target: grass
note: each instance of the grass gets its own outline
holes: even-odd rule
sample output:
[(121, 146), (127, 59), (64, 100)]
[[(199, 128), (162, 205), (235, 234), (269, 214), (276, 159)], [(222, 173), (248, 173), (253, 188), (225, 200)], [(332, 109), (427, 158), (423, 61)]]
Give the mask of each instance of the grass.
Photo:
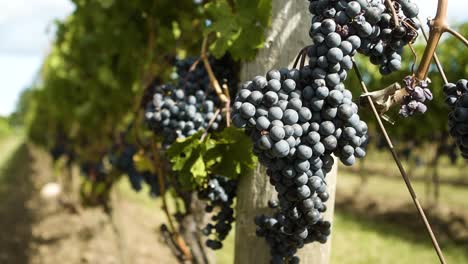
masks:
[[(335, 214), (332, 244), (332, 263), (385, 263), (438, 263), (437, 257), (428, 238), (425, 233), (418, 233), (404, 226), (398, 226), (390, 223), (376, 222), (366, 219), (358, 218), (354, 216), (338, 211)], [(363, 190), (366, 195), (383, 200), (391, 200), (396, 202), (407, 203), (411, 202), (410, 196), (402, 179), (393, 177), (384, 177), (376, 175), (370, 175), (367, 179), (367, 184)], [(441, 184), (440, 188), (439, 205), (468, 212), (468, 188)], [(466, 245), (443, 244), (442, 248), (448, 263), (468, 263), (468, 251)], [(340, 168), (338, 178), (338, 188), (342, 190), (353, 191), (361, 184), (361, 177), (356, 173), (349, 172), (346, 168)], [(385, 153), (376, 156), (372, 155), (365, 166), (381, 167), (381, 169), (393, 170), (397, 175), (397, 170), (392, 162), (386, 162)], [(413, 186), (423, 204), (429, 204), (429, 199), (426, 194), (425, 183), (420, 181), (412, 181)], [(459, 175), (463, 174), (462, 166), (453, 167), (445, 160), (444, 168), (445, 172), (449, 172), (453, 175)]]
[(27, 160), (21, 161), (22, 158), (26, 159), (24, 155), (24, 151), (21, 151), (21, 147), (24, 143), (23, 137), (10, 135), (6, 137), (0, 137), (0, 192), (2, 194), (12, 187), (10, 182), (14, 181), (16, 174), (16, 169), (24, 167), (19, 163), (23, 162), (28, 162)]
[[(377, 222), (367, 219), (358, 218), (352, 215), (336, 211), (333, 227), (331, 264), (384, 264), (397, 263), (402, 264), (409, 263), (438, 263), (437, 257), (429, 240), (424, 233), (418, 233), (403, 226), (399, 226), (389, 223)], [(369, 177), (365, 192), (373, 197), (379, 197), (383, 199), (391, 199), (403, 202), (411, 202), (403, 181), (394, 178), (376, 177)], [(148, 195), (146, 189), (139, 193), (135, 193), (130, 187), (127, 179), (123, 178), (118, 185), (119, 191), (126, 197), (133, 201), (141, 204), (154, 212), (161, 215), (162, 219), (165, 217), (160, 209), (161, 199), (151, 199)], [(446, 205), (468, 211), (468, 189), (447, 185), (441, 185), (440, 203)], [(447, 243), (442, 245), (447, 263), (468, 263), (468, 249), (464, 246)], [(225, 241), (223, 249), (215, 252), (217, 263), (224, 264), (233, 264), (234, 256), (235, 235), (232, 231)], [(341, 188), (348, 188), (353, 191), (360, 183), (359, 175), (340, 169), (338, 184)], [(424, 182), (414, 182), (415, 189), (424, 202), (425, 191)], [(380, 161), (379, 167), (386, 155), (371, 158)], [(169, 200), (169, 204), (173, 205), (173, 200)], [(393, 165), (387, 162), (389, 166)]]
[(0, 117), (0, 140), (12, 134), (12, 128), (9, 123), (8, 118), (1, 116)]
[[(358, 219), (353, 216), (338, 212), (335, 215), (333, 230), (331, 264), (407, 264), (422, 263), (420, 264), (438, 263), (437, 257), (429, 241), (424, 234), (418, 234), (404, 228), (390, 224), (373, 222), (368, 220)], [(468, 263), (468, 251), (463, 246), (446, 244), (442, 245), (445, 256), (448, 263)], [(225, 241), (223, 250), (215, 252), (217, 263), (222, 264), (232, 264), (234, 259), (234, 232), (232, 232)]]
[[(371, 177), (373, 176), (367, 178), (367, 185), (363, 192), (373, 197), (378, 197), (382, 199), (391, 199), (395, 201), (407, 202), (411, 202), (410, 196), (405, 185), (403, 180), (401, 178), (377, 177)], [(439, 204), (443, 206), (447, 206), (451, 208), (462, 210), (468, 212), (468, 188), (463, 186), (459, 186), (440, 184)], [(348, 190), (355, 190), (361, 183), (361, 177), (356, 173), (352, 173), (345, 170), (340, 170), (338, 177), (338, 187), (345, 188)], [(413, 186), (418, 196), (423, 204), (428, 204), (430, 201), (426, 194), (427, 189), (424, 182), (418, 181), (412, 181)]]
[(0, 159), (0, 168), (2, 168), (6, 162), (10, 159), (13, 153), (20, 145), (23, 141), (23, 137), (13, 136), (7, 136), (9, 137), (4, 137), (0, 138), (0, 154), (1, 152)]
[[(159, 198), (156, 199), (152, 198), (148, 195), (149, 189), (145, 184), (144, 187), (140, 192), (136, 193), (131, 187), (125, 176), (118, 182), (117, 187), (119, 194), (133, 202), (141, 204), (146, 210), (152, 211), (152, 213), (157, 214), (160, 218), (166, 220), (165, 216), (161, 208), (162, 204), (162, 200)], [(223, 243), (223, 249), (215, 252), (217, 263), (222, 264), (231, 264), (234, 260), (234, 256), (235, 232), (231, 232)], [(172, 197), (167, 195), (170, 212), (175, 212), (175, 207), (170, 205), (174, 205), (174, 201)], [(233, 225), (233, 230), (235, 230), (235, 225)]]
[[(356, 218), (350, 215), (343, 214), (338, 212), (335, 216), (334, 222), (332, 242), (332, 263), (359, 264), (384, 264), (397, 263), (402, 264), (425, 263), (438, 263), (437, 255), (433, 249), (429, 239), (423, 234), (418, 234), (401, 227), (383, 223), (378, 223)], [(468, 250), (464, 247), (447, 244), (442, 247), (448, 263), (468, 263)]]
[[(428, 168), (435, 152), (436, 151), (435, 146), (426, 146), (428, 147), (414, 149), (410, 157), (411, 163), (405, 160), (401, 157), (403, 165), (410, 175), (416, 177), (424, 177), (431, 176), (433, 172), (432, 168)], [(375, 148), (371, 148), (366, 152), (371, 155), (367, 155), (363, 161), (360, 160), (354, 167), (354, 169), (358, 168), (361, 164), (366, 168), (380, 172), (383, 174), (391, 172), (391, 176), (399, 177), (398, 171), (389, 151), (379, 150)], [(452, 164), (447, 156), (443, 154), (440, 158), (438, 167), (438, 171), (441, 179), (454, 180), (468, 180), (467, 175), (464, 171), (468, 168), (465, 160), (459, 157), (456, 164)], [(422, 161), (421, 166), (416, 166), (414, 161), (415, 157), (419, 157)], [(349, 168), (343, 167), (344, 171)]]
[[(410, 263), (438, 263), (437, 257), (429, 241), (424, 233), (417, 233), (403, 226), (397, 226), (390, 223), (376, 222), (366, 219), (358, 218), (352, 215), (337, 211), (334, 219), (332, 243), (332, 257), (330, 263), (335, 264), (397, 263), (401, 264)], [(369, 177), (366, 191), (370, 196), (403, 201), (410, 201), (403, 182), (392, 178), (376, 177)], [(125, 176), (117, 183), (117, 189), (122, 198), (138, 204), (165, 220), (165, 217), (161, 209), (161, 199), (150, 198), (147, 187), (137, 194), (131, 188)], [(442, 185), (440, 198), (441, 204), (468, 210), (468, 190), (454, 186)], [(6, 138), (0, 138), (0, 169), (8, 164), (12, 156), (22, 143), (24, 138), (17, 136), (10, 136)], [(442, 246), (448, 263), (468, 263), (468, 251), (465, 245), (443, 244)], [(217, 263), (224, 264), (233, 264), (235, 235), (232, 231), (225, 241), (223, 249), (215, 252)], [(359, 175), (341, 170), (339, 176), (338, 183), (341, 188), (355, 189), (360, 183)], [(420, 197), (424, 197), (424, 182), (414, 182), (415, 188)], [(382, 166), (384, 156), (376, 158), (372, 156), (371, 160), (381, 160), (377, 166)], [(174, 200), (168, 198), (171, 212), (174, 212)]]
[(11, 136), (3, 139), (0, 143), (0, 216), (0, 226), (4, 227), (2, 230), (2, 236), (0, 236), (0, 255), (3, 263), (30, 263), (32, 252), (29, 247), (30, 243), (33, 239), (33, 234), (32, 227), (35, 217), (31, 209), (31, 203), (35, 188), (33, 180), (32, 156), (27, 145), (20, 136)]
[[(135, 192), (132, 188), (129, 182), (127, 177), (125, 175), (116, 183), (116, 188), (119, 194), (130, 201), (137, 203), (142, 205), (145, 209), (155, 211), (159, 211), (161, 210), (155, 210), (161, 208), (162, 203), (161, 199), (155, 199), (150, 197), (149, 192), (149, 187), (144, 183), (143, 188), (140, 192)], [(163, 216), (163, 214), (161, 211), (161, 216)]]
[(223, 246), (222, 250), (215, 251), (216, 263), (223, 264), (230, 264), (234, 263), (234, 259), (235, 241), (235, 224), (233, 224), (233, 231), (229, 233), (228, 237), (223, 241)]

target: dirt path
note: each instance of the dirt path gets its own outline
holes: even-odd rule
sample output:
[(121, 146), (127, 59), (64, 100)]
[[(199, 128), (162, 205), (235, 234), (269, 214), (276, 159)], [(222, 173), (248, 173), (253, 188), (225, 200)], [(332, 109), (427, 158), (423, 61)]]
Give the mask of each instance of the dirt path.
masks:
[[(4, 155), (4, 161), (2, 171), (3, 177), (0, 178), (0, 263), (27, 263), (30, 257), (30, 249), (28, 241), (32, 241), (32, 224), (34, 220), (34, 216), (28, 209), (28, 203), (31, 199), (31, 191), (34, 187), (28, 175), (32, 175), (32, 169), (30, 165), (32, 159), (27, 150), (26, 146), (21, 145), (8, 160)], [(14, 192), (10, 193), (13, 186)]]
[[(337, 190), (336, 207), (338, 212), (351, 214), (358, 217), (375, 221), (388, 222), (401, 227), (407, 228), (411, 231), (425, 235), (426, 230), (413, 205), (409, 200), (393, 199), (373, 196), (367, 193), (365, 189), (351, 189), (346, 186), (338, 186)], [(457, 210), (445, 205), (425, 207), (425, 212), (437, 237), (443, 242), (454, 242), (460, 245), (468, 246), (468, 212)]]
[[(40, 197), (39, 191), (46, 182), (57, 181), (49, 155), (34, 146), (12, 142), (3, 142), (0, 148), (0, 161), (0, 203), (0, 264), (7, 264), (76, 264), (80, 263), (103, 264), (144, 264), (149, 263), (174, 264), (178, 263), (161, 239), (158, 229), (165, 220), (163, 215), (153, 210), (160, 210), (157, 206), (153, 205), (155, 201), (140, 201), (141, 196), (132, 195), (118, 188), (113, 197), (113, 212), (110, 217), (99, 208), (80, 210), (80, 214), (75, 214), (65, 208), (56, 200), (46, 200)], [(387, 221), (406, 226), (420, 233), (424, 233), (411, 205), (396, 202), (364, 195), (356, 198), (349, 188), (338, 188), (337, 206), (339, 210), (377, 221)], [(452, 240), (466, 244), (468, 235), (468, 219), (450, 212), (430, 214), (431, 210), (427, 210), (438, 234), (445, 240)], [(450, 236), (445, 239), (444, 234)]]
[(74, 214), (62, 206), (56, 199), (46, 200), (39, 196), (40, 188), (46, 183), (55, 179), (50, 158), (42, 151), (30, 145), (22, 144), (3, 165), (3, 169), (0, 173), (0, 263), (12, 264), (35, 263), (39, 264), (74, 263), (124, 264), (129, 263), (178, 263), (163, 242), (159, 240), (158, 228), (164, 219), (158, 219), (158, 214), (152, 213), (138, 204), (118, 195), (111, 218), (99, 208), (80, 210), (80, 214)]

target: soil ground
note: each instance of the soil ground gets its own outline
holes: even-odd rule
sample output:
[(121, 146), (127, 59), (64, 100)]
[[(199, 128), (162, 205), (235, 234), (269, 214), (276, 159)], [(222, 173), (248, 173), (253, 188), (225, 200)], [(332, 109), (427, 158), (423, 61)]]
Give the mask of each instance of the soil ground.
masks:
[[(160, 209), (161, 201), (149, 198), (146, 193), (133, 193), (125, 179), (118, 184), (112, 196), (112, 214), (107, 214), (100, 208), (79, 208), (77, 213), (58, 199), (45, 199), (40, 196), (40, 189), (47, 183), (60, 181), (59, 171), (55, 169), (48, 154), (35, 146), (23, 142), (21, 138), (14, 137), (0, 141), (0, 264), (54, 264), (58, 263), (141, 264), (151, 263), (174, 264), (179, 263), (162, 239), (158, 228), (166, 221)], [(332, 240), (332, 263), (354, 264), (401, 263), (437, 263), (437, 259), (423, 228), (410, 203), (403, 187), (398, 185), (394, 179), (371, 178), (364, 189), (360, 189), (361, 185), (357, 175), (343, 172), (339, 175), (337, 205)], [(429, 217), (435, 228), (435, 232), (440, 238), (448, 263), (468, 263), (468, 216), (463, 202), (455, 205), (448, 198), (466, 197), (464, 189), (447, 192), (442, 189), (442, 197), (440, 205), (444, 205), (448, 208), (427, 208)], [(233, 264), (233, 232), (231, 232), (222, 250), (216, 253), (217, 264)]]
[[(0, 263), (12, 264), (33, 263), (43, 264), (70, 263), (116, 264), (127, 263), (178, 263), (157, 233), (163, 221), (160, 217), (141, 206), (126, 199), (121, 199), (119, 193), (115, 194), (112, 213), (108, 215), (98, 208), (82, 210), (76, 213), (59, 203), (57, 199), (45, 199), (40, 196), (40, 190), (44, 184), (56, 180), (50, 158), (39, 149), (31, 145), (17, 142), (18, 146), (6, 162), (0, 174)], [(5, 146), (1, 151), (8, 151)]]

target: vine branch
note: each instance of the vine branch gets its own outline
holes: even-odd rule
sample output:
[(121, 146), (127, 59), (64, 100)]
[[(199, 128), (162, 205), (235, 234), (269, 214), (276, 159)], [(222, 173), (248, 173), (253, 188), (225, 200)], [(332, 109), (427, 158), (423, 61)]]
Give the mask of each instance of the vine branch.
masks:
[(231, 108), (230, 104), (231, 100), (229, 92), (229, 88), (228, 88), (227, 84), (223, 84), (223, 89), (228, 99), (229, 100), (225, 103), (226, 117), (226, 126), (229, 127), (230, 127), (231, 117)]
[(392, 0), (385, 0), (385, 1), (387, 5), (390, 9), (392, 13), (392, 17), (394, 21), (394, 24), (397, 26), (399, 26), (399, 21), (397, 13), (393, 4)]
[(207, 52), (207, 45), (208, 39), (206, 36), (203, 40), (201, 52), (201, 57), (210, 80), (211, 84), (220, 100), (225, 103), (229, 100), (225, 93), (224, 94), (222, 89), (218, 81), (215, 76), (208, 59)]
[[(436, 53), (436, 49), (443, 33), (447, 32), (453, 35), (463, 42), (464, 44), (468, 46), (468, 40), (459, 33), (449, 27), (447, 23), (448, 9), (448, 0), (439, 0), (438, 3), (436, 15), (434, 19), (428, 21), (429, 29), (430, 27), (429, 37), (425, 36), (427, 40), (427, 44), (417, 70), (414, 75), (415, 78), (422, 81), (427, 80), (431, 62), (434, 59), (436, 65), (446, 84), (448, 81), (443, 70), (438, 57)], [(392, 97), (392, 105), (400, 104), (409, 93), (406, 89), (400, 89), (395, 91), (394, 95)], [(388, 2), (391, 0), (385, 0)], [(423, 33), (424, 29), (422, 29)]]
[(448, 0), (439, 0), (436, 15), (434, 19), (428, 22), (430, 29), (429, 38), (417, 72), (416, 73), (416, 77), (420, 80), (426, 80), (429, 70), (430, 64), (435, 52), (441, 37), (443, 33), (447, 27), (447, 20)]
[[(433, 245), (439, 258), (441, 264), (446, 264), (446, 262), (437, 240), (435, 236), (428, 220), (412, 186), (410, 179), (407, 174), (394, 148), (392, 141), (389, 136), (386, 130), (379, 113), (376, 108), (371, 98), (367, 97), (369, 105), (371, 106), (374, 115), (380, 129), (385, 138), (388, 147), (397, 166), (404, 181), (409, 192), (420, 217), (424, 223)], [(354, 66), (354, 70), (360, 82), (361, 89), (364, 93), (368, 93), (368, 90), (363, 80), (358, 66), (353, 57), (352, 61)]]
[[(434, 61), (439, 72), (445, 84), (448, 84), (448, 80), (442, 66), (438, 56), (435, 50), (434, 53), (434, 57), (433, 55)], [(428, 38), (425, 30), (423, 29), (425, 28), (421, 28), (422, 33), (425, 40), (428, 42)], [(422, 23), (421, 18), (420, 20), (418, 16), (419, 23), (422, 24), (421, 21)]]
[(230, 104), (231, 100), (229, 92), (229, 90), (226, 84), (224, 84), (222, 89), (213, 71), (209, 62), (207, 52), (208, 36), (205, 36), (203, 40), (201, 52), (201, 58), (204, 64), (204, 66), (208, 74), (210, 81), (211, 84), (220, 100), (225, 104), (226, 114), (226, 126), (229, 127), (230, 125), (230, 111), (231, 113)]
[(211, 119), (210, 119), (206, 129), (205, 130), (201, 138), (200, 137), (200, 141), (203, 141), (206, 137), (208, 134), (208, 132), (210, 128), (214, 122), (216, 118), (219, 114), (220, 113), (220, 109), (218, 108)]
[(468, 41), (465, 37), (455, 30), (447, 26), (445, 29), (445, 31), (451, 34), (457, 38), (461, 41), (468, 47)]
[(169, 226), (170, 230), (179, 249), (184, 255), (187, 260), (191, 260), (192, 256), (191, 252), (189, 248), (186, 244), (182, 237), (178, 232), (173, 221), (168, 209), (166, 197), (165, 182), (164, 178), (163, 173), (162, 163), (158, 151), (158, 146), (155, 140), (152, 145), (153, 165), (157, 173), (159, 187), (161, 194), (162, 201), (163, 205), (162, 206), (168, 221)]

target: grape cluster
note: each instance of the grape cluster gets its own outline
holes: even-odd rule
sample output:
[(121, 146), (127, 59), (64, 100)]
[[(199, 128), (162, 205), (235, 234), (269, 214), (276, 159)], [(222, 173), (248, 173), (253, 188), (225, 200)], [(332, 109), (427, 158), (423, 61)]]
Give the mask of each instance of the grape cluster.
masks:
[(325, 52), (332, 48), (340, 49), (341, 53), (337, 50), (333, 53), (339, 53), (339, 56), (354, 55), (352, 48), (369, 57), (372, 64), (379, 65), (380, 74), (386, 75), (401, 68), (401, 56), (403, 47), (414, 40), (417, 36), (418, 23), (412, 19), (418, 15), (419, 11), (417, 5), (408, 0), (392, 1), (400, 23), (395, 24), (391, 10), (386, 7), (383, 0), (359, 0), (355, 1), (343, 0), (310, 0), (309, 11), (314, 15), (310, 32), (316, 48), (310, 50), (310, 57), (316, 57), (321, 66), (326, 65), (331, 69), (337, 68), (335, 60), (329, 61), (329, 56)]
[(127, 175), (133, 190), (137, 192), (141, 191), (143, 182), (144, 183), (148, 184), (150, 188), (150, 195), (154, 197), (160, 195), (159, 183), (156, 175), (153, 174), (149, 171), (144, 171), (142, 172), (138, 171), (135, 165), (133, 157), (137, 152), (138, 150), (136, 146), (129, 144), (119, 144), (114, 146), (109, 154), (109, 160), (111, 164), (117, 169)]
[[(173, 78), (178, 80), (178, 87), (182, 88), (192, 95), (198, 90), (208, 91), (211, 89), (209, 77), (201, 61), (197, 63), (195, 68), (192, 66), (197, 62), (197, 58), (191, 57), (182, 60), (180, 59), (175, 61), (176, 71)], [(238, 83), (237, 69), (238, 65), (233, 60), (229, 54), (226, 55), (218, 59), (211, 57), (208, 59), (214, 74), (221, 86), (222, 85), (226, 84), (233, 95), (237, 89)], [(214, 94), (212, 94), (212, 98), (213, 100)]]
[(59, 160), (62, 156), (66, 155), (66, 147), (65, 145), (58, 142), (56, 142), (53, 147), (49, 151), (52, 157), (53, 161), (55, 161)]
[(462, 79), (455, 84), (451, 83), (444, 85), (443, 90), (446, 96), (446, 102), (452, 110), (449, 114), (448, 119), (449, 117), (448, 125), (449, 123), (449, 131), (453, 138), (455, 139), (460, 150), (463, 158), (468, 159), (468, 80)]
[[(146, 111), (146, 120), (150, 127), (157, 134), (161, 135), (164, 140), (165, 145), (169, 145), (178, 138), (182, 138), (190, 136), (201, 130), (209, 129), (215, 131), (219, 129), (222, 124), (222, 114), (215, 115), (216, 110), (221, 106), (218, 98), (211, 87), (209, 77), (201, 61), (197, 63), (195, 58), (187, 58), (187, 59), (175, 61), (176, 70), (172, 77), (177, 81), (175, 85), (170, 84), (160, 85), (154, 88), (153, 99), (147, 104)], [(217, 79), (221, 85), (226, 84), (231, 90), (237, 88), (237, 77), (235, 73), (236, 68), (235, 64), (230, 57), (227, 55), (218, 60), (211, 58), (209, 60), (210, 64)], [(213, 119), (212, 123), (209, 127), (209, 123)]]
[(143, 91), (140, 101), (140, 107), (143, 109), (152, 101), (154, 93), (156, 92), (156, 87), (157, 87), (163, 84), (159, 77), (155, 77), (151, 82)]
[(417, 80), (417, 78), (413, 76), (406, 76), (403, 81), (405, 85), (405, 88), (408, 93), (403, 99), (399, 113), (401, 116), (406, 117), (414, 115), (416, 113), (424, 113), (427, 111), (427, 107), (424, 103), (433, 99), (432, 92), (428, 88), (429, 82), (426, 80), (423, 81)]
[(290, 233), (283, 227), (277, 228), (281, 225), (279, 221), (285, 221), (286, 217), (282, 213), (277, 213), (272, 217), (268, 217), (264, 215), (256, 217), (255, 222), (258, 227), (256, 233), (258, 237), (265, 237), (266, 241), (268, 242), (272, 252), (276, 252), (272, 256), (271, 264), (280, 264), (284, 263), (284, 256), (288, 256), (288, 264), (296, 264), (300, 262), (300, 259), (296, 256), (290, 256), (291, 252), (296, 252), (297, 248), (294, 244), (290, 244), (291, 236), (297, 237), (296, 240), (300, 240), (304, 237), (309, 237), (298, 246), (302, 248), (302, 243), (318, 241), (325, 243), (330, 232), (331, 225), (330, 222), (321, 220), (316, 223), (312, 232), (314, 233), (309, 234), (310, 230), (306, 229), (301, 233), (296, 233), (289, 231)]
[[(189, 58), (175, 61), (176, 70), (171, 77), (176, 81), (175, 85), (168, 84), (157, 86), (154, 90), (154, 95), (152, 101), (148, 103), (146, 110), (146, 120), (155, 133), (161, 135), (165, 145), (168, 146), (178, 138), (182, 138), (190, 136), (201, 130), (217, 131), (223, 126), (223, 117), (219, 111), (217, 115), (215, 110), (223, 108), (220, 101), (211, 86), (209, 76), (202, 62), (194, 58)], [(231, 230), (234, 219), (233, 201), (236, 192), (237, 182), (218, 175), (211, 176), (206, 186), (198, 191), (199, 198), (207, 201), (206, 212), (216, 212), (212, 217), (213, 223), (208, 224), (203, 230), (204, 234), (209, 237), (205, 244), (214, 250), (222, 248), (222, 242)], [(233, 95), (238, 85), (238, 66), (228, 54), (219, 59), (209, 58), (209, 63), (217, 80), (223, 88), (228, 87), (229, 93)]]
[(345, 165), (352, 165), (356, 159), (365, 156), (364, 146), (367, 141), (367, 125), (357, 116), (358, 106), (352, 102), (352, 95), (344, 86), (339, 73), (328, 73), (322, 68), (308, 65), (300, 70), (292, 69), (270, 70), (265, 77), (258, 76), (243, 85), (233, 105), (233, 125), (245, 129), (254, 142), (254, 151), (259, 157), (260, 162), (267, 167), (267, 175), (279, 194), (280, 212), (273, 217), (261, 216), (257, 222), (259, 229), (258, 234), (265, 236), (272, 249), (273, 259), (290, 258), (295, 254), (295, 250), (310, 242), (316, 241), (325, 242), (329, 233), (330, 224), (322, 219), (321, 213), (326, 210), (325, 202), (328, 198), (325, 180), (326, 175), (332, 168), (334, 161), (332, 154), (338, 156)]
[(109, 157), (110, 163), (117, 169), (123, 172), (127, 173), (130, 183), (132, 187), (135, 191), (140, 191), (142, 188), (142, 179), (141, 175), (137, 172), (133, 160), (133, 156), (137, 153), (137, 148), (132, 145), (126, 145), (120, 153), (116, 151), (110, 154)]
[(214, 131), (218, 129), (222, 121), (222, 115), (219, 114), (215, 117), (215, 113), (217, 106), (216, 100), (208, 99), (204, 90), (196, 90), (194, 94), (189, 93), (190, 89), (186, 90), (179, 88), (169, 84), (166, 85), (158, 86), (151, 102), (149, 103), (145, 114), (146, 120), (152, 130), (157, 134), (162, 136), (165, 145), (169, 145), (178, 138), (183, 138), (191, 136), (201, 130), (207, 129), (211, 119), (214, 119), (209, 129)]
[(54, 162), (58, 161), (61, 157), (65, 157), (66, 159), (66, 164), (67, 166), (71, 166), (76, 157), (75, 153), (73, 150), (72, 145), (70, 141), (63, 130), (57, 130), (56, 133), (55, 137), (54, 144), (49, 150), (50, 155), (51, 155)]
[(207, 201), (207, 205), (205, 210), (208, 214), (216, 210), (216, 214), (212, 216), (213, 223), (209, 223), (202, 231), (205, 236), (215, 236), (206, 241), (206, 246), (214, 250), (221, 249), (222, 247), (222, 242), (227, 236), (232, 228), (232, 224), (234, 220), (233, 200), (235, 196), (237, 187), (237, 181), (229, 179), (223, 176), (214, 175), (209, 178), (206, 188), (201, 189), (198, 193), (199, 199)]
[(96, 182), (103, 182), (106, 180), (108, 173), (105, 168), (104, 164), (101, 162), (88, 161), (84, 161), (80, 163), (80, 168), (83, 176), (87, 177), (89, 181)]
[[(352, 102), (352, 94), (343, 84), (349, 70), (353, 67), (352, 58), (356, 53), (374, 49), (377, 44), (390, 47), (391, 38), (381, 43), (379, 29), (388, 25), (381, 24), (381, 16), (387, 12), (381, 1), (348, 1), (310, 0), (310, 11), (314, 15), (310, 35), (314, 43), (308, 49), (309, 63), (299, 70), (291, 69), (270, 70), (265, 77), (258, 76), (243, 85), (233, 106), (233, 124), (238, 127), (244, 127), (254, 142), (254, 151), (259, 157), (260, 162), (267, 167), (267, 175), (278, 192), (279, 208), (273, 216), (260, 216), (256, 219), (258, 235), (265, 237), (271, 248), (272, 263), (281, 263), (286, 260), (293, 264), (300, 260), (293, 255), (305, 244), (316, 241), (325, 243), (330, 232), (330, 223), (323, 219), (322, 213), (326, 211), (325, 201), (329, 200), (325, 178), (334, 164), (333, 154), (340, 158), (343, 164), (351, 166), (357, 159), (365, 156), (365, 146), (368, 140), (366, 123), (360, 120), (357, 105)], [(384, 48), (382, 53), (372, 55), (382, 59), (380, 70), (386, 73), (399, 67), (388, 66), (402, 59), (394, 54), (402, 51), (396, 49), (388, 50)]]

